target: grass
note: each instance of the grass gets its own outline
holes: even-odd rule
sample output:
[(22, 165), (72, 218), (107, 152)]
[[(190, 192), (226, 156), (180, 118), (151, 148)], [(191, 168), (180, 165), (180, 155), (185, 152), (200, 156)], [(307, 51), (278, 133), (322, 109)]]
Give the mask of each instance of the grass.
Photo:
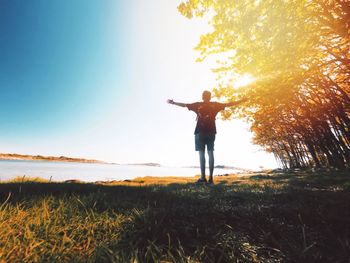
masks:
[(130, 182), (116, 182), (110, 185), (105, 184), (65, 183), (24, 180), (17, 179), (17, 181), (0, 183), (0, 262), (350, 262), (350, 182), (349, 171), (335, 171), (314, 173), (300, 171), (292, 173), (263, 173), (240, 177), (234, 175), (216, 177), (216, 184), (211, 186), (194, 184), (194, 178), (158, 178), (152, 177), (138, 178)]

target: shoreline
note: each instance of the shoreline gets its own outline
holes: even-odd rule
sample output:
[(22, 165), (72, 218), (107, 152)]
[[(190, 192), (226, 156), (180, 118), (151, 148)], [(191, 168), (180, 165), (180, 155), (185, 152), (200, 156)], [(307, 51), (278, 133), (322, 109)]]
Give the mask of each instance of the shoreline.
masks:
[[(119, 185), (136, 186), (164, 185), (175, 184), (188, 184), (195, 183), (201, 175), (197, 174), (192, 176), (175, 176), (177, 175), (169, 176), (153, 176), (155, 175), (140, 176), (130, 179), (119, 179), (88, 181), (81, 180), (76, 178), (72, 178), (64, 180), (53, 180), (52, 176), (48, 179), (38, 176), (29, 176), (25, 175), (21, 176), (16, 176), (10, 179), (0, 180), (0, 184), (4, 184), (13, 182), (20, 183), (49, 183), (68, 184), (72, 183), (77, 184), (90, 184), (97, 185), (114, 186)], [(267, 174), (263, 172), (259, 173), (237, 173), (214, 175), (214, 184), (222, 184), (231, 183), (235, 181), (237, 182), (248, 179), (253, 176), (258, 176), (261, 174)]]
[(103, 161), (92, 159), (79, 158), (75, 158), (63, 156), (58, 157), (56, 156), (48, 156), (36, 155), (32, 155), (5, 153), (0, 153), (0, 160), (9, 161), (37, 161), (58, 162), (68, 162), (73, 163), (71, 162), (80, 163), (90, 163), (109, 164)]

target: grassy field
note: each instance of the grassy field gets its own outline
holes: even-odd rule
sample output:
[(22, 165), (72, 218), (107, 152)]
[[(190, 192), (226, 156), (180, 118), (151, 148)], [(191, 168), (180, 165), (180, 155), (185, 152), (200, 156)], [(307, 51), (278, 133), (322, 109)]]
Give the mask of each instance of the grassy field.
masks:
[(39, 181), (22, 181), (0, 183), (0, 262), (261, 262), (350, 262), (350, 171), (314, 173), (298, 171), (287, 173), (262, 173), (239, 177), (235, 175), (216, 177), (215, 185), (194, 185), (195, 178), (159, 178), (149, 177), (107, 185), (76, 183), (71, 184)]

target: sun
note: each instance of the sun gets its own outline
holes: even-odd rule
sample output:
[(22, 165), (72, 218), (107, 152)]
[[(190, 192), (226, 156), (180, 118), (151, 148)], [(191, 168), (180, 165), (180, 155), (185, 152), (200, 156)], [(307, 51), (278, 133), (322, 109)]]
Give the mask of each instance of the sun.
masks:
[(237, 88), (241, 87), (246, 86), (254, 82), (255, 80), (256, 82), (256, 77), (255, 79), (252, 75), (248, 74), (243, 74), (245, 75), (242, 75), (236, 78), (236, 81), (234, 83), (234, 87)]

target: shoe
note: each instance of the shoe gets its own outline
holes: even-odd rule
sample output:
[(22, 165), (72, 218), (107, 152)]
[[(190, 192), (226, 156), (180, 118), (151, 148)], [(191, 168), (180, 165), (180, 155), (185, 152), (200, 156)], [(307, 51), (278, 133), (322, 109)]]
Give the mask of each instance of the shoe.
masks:
[(208, 183), (211, 184), (213, 184), (213, 177), (209, 177)]
[(207, 182), (206, 178), (199, 178), (196, 183), (207, 183)]

